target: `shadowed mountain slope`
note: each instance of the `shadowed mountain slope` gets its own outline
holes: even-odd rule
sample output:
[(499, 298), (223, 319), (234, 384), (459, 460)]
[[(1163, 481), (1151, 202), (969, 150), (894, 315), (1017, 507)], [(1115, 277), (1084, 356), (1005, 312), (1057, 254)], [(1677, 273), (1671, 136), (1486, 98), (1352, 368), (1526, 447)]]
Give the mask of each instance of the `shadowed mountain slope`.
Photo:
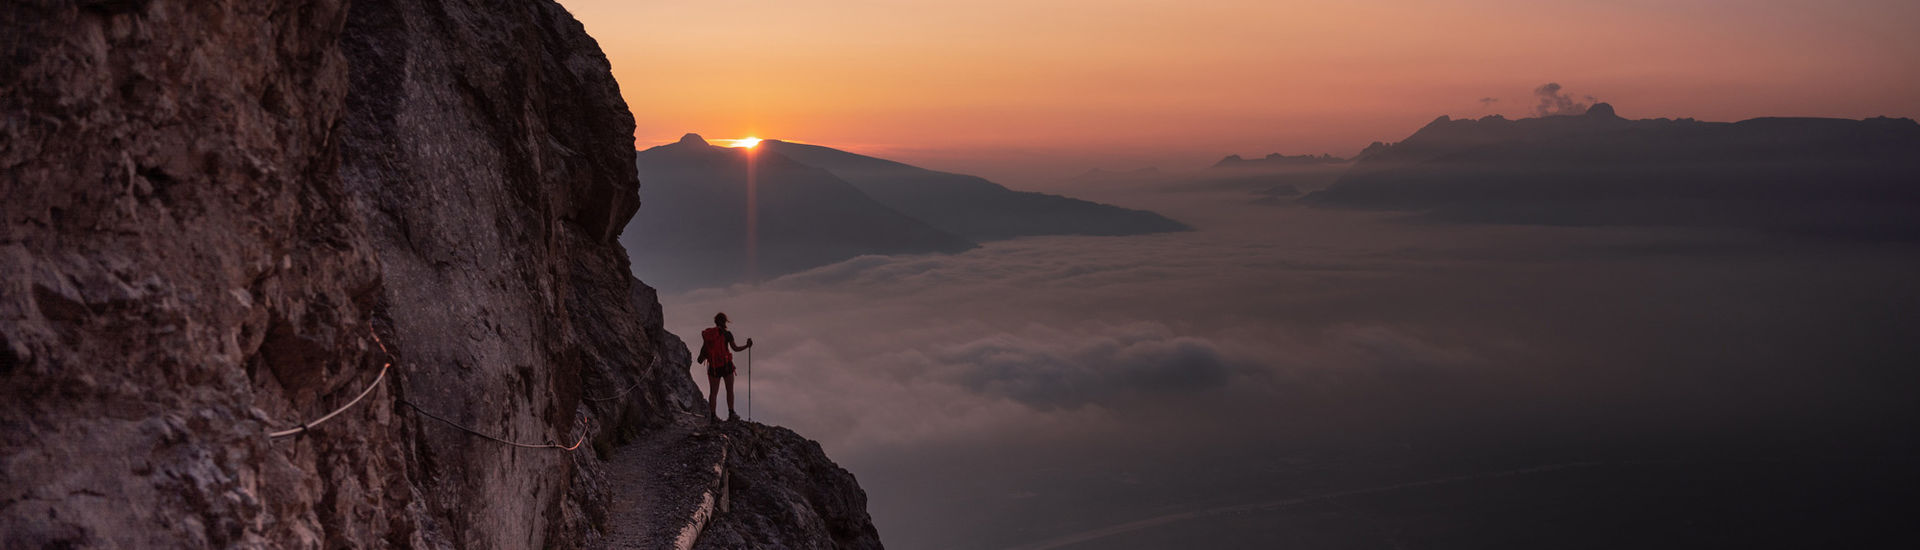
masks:
[(979, 177), (929, 170), (893, 161), (846, 152), (822, 146), (766, 140), (758, 148), (780, 154), (804, 164), (828, 170), (881, 203), (945, 231), (976, 241), (995, 240), (1038, 235), (1128, 235), (1187, 230), (1188, 226), (1152, 212), (1128, 209), (1050, 194), (1015, 191)]
[[(690, 133), (679, 142), (642, 151), (636, 155), (645, 206), (621, 238), (635, 258), (635, 273), (667, 291), (773, 277), (864, 255), (959, 252), (976, 245), (885, 206), (828, 171), (804, 165), (775, 151), (713, 146)], [(749, 242), (749, 210), (758, 224), (758, 242)], [(755, 204), (748, 204), (749, 168), (755, 173)]]

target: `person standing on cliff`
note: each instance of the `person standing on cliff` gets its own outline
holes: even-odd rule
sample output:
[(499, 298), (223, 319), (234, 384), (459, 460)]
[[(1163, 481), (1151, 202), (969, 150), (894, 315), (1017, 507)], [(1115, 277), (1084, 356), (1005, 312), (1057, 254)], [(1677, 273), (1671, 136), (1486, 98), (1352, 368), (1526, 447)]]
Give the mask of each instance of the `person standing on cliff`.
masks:
[(734, 335), (727, 329), (728, 318), (725, 313), (717, 313), (714, 318), (715, 326), (705, 329), (701, 334), (703, 342), (697, 360), (707, 365), (707, 373), (709, 380), (709, 395), (710, 411), (709, 418), (717, 420), (717, 391), (720, 383), (724, 378), (729, 416), (728, 421), (738, 420), (738, 416), (734, 409), (734, 378), (736, 369), (732, 359), (732, 352), (747, 350), (753, 346), (753, 341), (750, 337), (743, 346), (735, 345)]

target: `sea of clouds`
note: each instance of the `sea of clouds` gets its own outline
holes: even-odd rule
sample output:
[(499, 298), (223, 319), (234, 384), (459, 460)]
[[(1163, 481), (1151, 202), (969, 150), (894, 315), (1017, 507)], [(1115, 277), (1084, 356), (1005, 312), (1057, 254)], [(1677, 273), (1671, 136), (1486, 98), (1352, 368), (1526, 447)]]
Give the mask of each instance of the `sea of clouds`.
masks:
[(1168, 195), (1151, 205), (1199, 228), (1194, 232), (1133, 237), (1043, 237), (997, 242), (957, 255), (863, 257), (769, 281), (663, 297), (671, 331), (691, 337), (719, 310), (729, 313), (739, 338), (753, 337), (753, 416), (807, 434), (862, 479), (883, 537), (899, 547), (1001, 547), (1177, 510), (1264, 499), (1345, 484), (1389, 483), (1577, 460), (1800, 452), (1820, 433), (1843, 441), (1841, 453), (1907, 448), (1914, 410), (1900, 388), (1912, 388), (1915, 323), (1920, 256), (1902, 247), (1781, 242), (1766, 235), (1654, 229), (1602, 229), (1422, 224), (1383, 214), (1250, 206), (1220, 195)]

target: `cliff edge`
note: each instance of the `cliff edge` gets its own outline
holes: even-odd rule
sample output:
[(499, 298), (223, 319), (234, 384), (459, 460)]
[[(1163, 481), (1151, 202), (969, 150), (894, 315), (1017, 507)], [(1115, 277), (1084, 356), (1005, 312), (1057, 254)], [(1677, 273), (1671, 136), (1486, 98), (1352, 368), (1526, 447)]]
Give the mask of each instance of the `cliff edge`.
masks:
[(134, 1), (19, 1), (0, 7), (0, 22), (11, 34), (0, 62), (0, 232), (0, 540), (8, 547), (576, 547), (592, 545), (612, 521), (605, 458), (620, 443), (678, 424), (699, 398), (688, 377), (686, 347), (663, 329), (653, 290), (633, 279), (617, 236), (638, 208), (631, 117), (598, 47), (565, 10), (552, 2)]

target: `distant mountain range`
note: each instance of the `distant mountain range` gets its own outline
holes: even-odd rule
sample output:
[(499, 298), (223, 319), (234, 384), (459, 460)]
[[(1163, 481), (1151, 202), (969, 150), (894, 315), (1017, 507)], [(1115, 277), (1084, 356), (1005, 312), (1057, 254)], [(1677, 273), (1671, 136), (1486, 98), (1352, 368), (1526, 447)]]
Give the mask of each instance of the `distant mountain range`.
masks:
[(1152, 167), (1125, 171), (1113, 171), (1096, 168), (1064, 181), (1070, 185), (1087, 187), (1124, 188), (1173, 192), (1193, 191), (1208, 192), (1231, 192), (1257, 204), (1287, 204), (1302, 193), (1326, 187), (1346, 171), (1353, 161), (1329, 155), (1288, 155), (1273, 153), (1261, 158), (1249, 159), (1230, 154), (1206, 169), (1181, 172), (1165, 172)]
[[(868, 254), (952, 253), (974, 248), (977, 242), (1036, 235), (1126, 235), (1185, 230), (1186, 226), (1153, 213), (1044, 194), (1014, 191), (977, 177), (933, 171), (820, 146), (768, 140), (753, 149), (712, 146), (696, 134), (688, 134), (677, 142), (637, 152), (636, 165), (641, 181), (642, 209), (620, 237), (632, 256), (635, 273), (663, 290), (676, 291), (779, 276)], [(755, 240), (749, 241), (748, 170), (754, 173)]]
[(1329, 154), (1316, 155), (1285, 155), (1278, 153), (1272, 153), (1263, 158), (1253, 159), (1246, 159), (1236, 154), (1227, 156), (1218, 162), (1211, 168), (1225, 170), (1258, 170), (1288, 167), (1336, 164), (1344, 164), (1349, 161)]
[(1066, 180), (1064, 182), (1073, 185), (1133, 185), (1162, 182), (1168, 176), (1155, 167), (1144, 167), (1139, 169), (1129, 170), (1107, 170), (1099, 168), (1094, 168)]
[(1920, 240), (1920, 125), (1909, 119), (1758, 118), (1734, 123), (1704, 122), (1688, 119), (1623, 119), (1604, 102), (1579, 115), (1510, 120), (1498, 117), (1456, 120), (1442, 116), (1397, 144), (1375, 143), (1331, 186), (1300, 199), (1315, 205), (1420, 211), (1439, 219), (1508, 223), (1599, 225), (1686, 225), (1755, 227), (1850, 238)]
[[(1729, 123), (1678, 119), (1624, 119), (1603, 102), (1578, 115), (1523, 118), (1437, 119), (1398, 143), (1374, 143), (1352, 160), (1323, 155), (1228, 156), (1207, 169), (1183, 173), (1093, 170), (1070, 180), (1077, 185), (1184, 191), (1227, 191), (1255, 203), (1410, 211), (1436, 220), (1559, 225), (1668, 225), (1744, 227), (1847, 239), (1920, 241), (1920, 125), (1910, 119), (1761, 118)], [(678, 142), (637, 153), (643, 209), (621, 237), (635, 257), (635, 270), (670, 291), (788, 274), (865, 254), (960, 252), (985, 241), (1035, 235), (1126, 235), (1185, 230), (1187, 226), (1156, 214), (1048, 194), (1015, 191), (978, 177), (942, 172), (815, 145), (766, 140), (753, 150), (714, 147), (692, 133)], [(747, 252), (747, 159), (758, 174), (759, 237), (753, 265)]]

